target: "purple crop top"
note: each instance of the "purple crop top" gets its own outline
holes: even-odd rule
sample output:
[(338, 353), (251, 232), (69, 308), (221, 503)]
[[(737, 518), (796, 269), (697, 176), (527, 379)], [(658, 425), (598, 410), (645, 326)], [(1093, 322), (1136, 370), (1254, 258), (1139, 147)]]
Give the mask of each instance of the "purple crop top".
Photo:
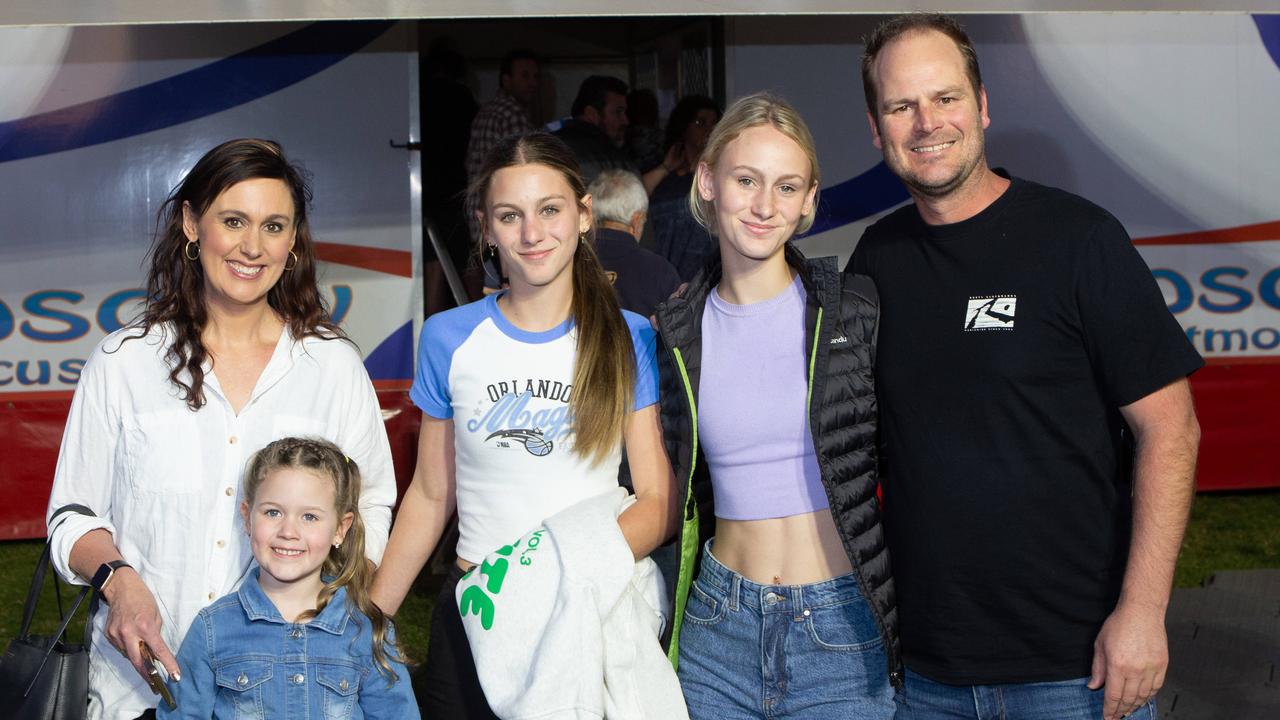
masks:
[(775, 298), (748, 305), (729, 304), (713, 289), (705, 306), (702, 321), (702, 366), (698, 402), (698, 433), (711, 474), (716, 517), (733, 520), (754, 520), (803, 514), (828, 507), (806, 415), (808, 384), (808, 350), (805, 346), (805, 292), (799, 277)]

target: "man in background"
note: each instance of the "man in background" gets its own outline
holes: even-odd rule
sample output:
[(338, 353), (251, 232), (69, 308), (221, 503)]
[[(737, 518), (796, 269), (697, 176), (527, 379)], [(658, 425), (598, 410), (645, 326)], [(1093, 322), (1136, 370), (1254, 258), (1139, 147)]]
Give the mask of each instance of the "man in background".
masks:
[(589, 185), (603, 170), (614, 169), (637, 170), (623, 149), (626, 138), (626, 132), (629, 122), (627, 112), (627, 84), (614, 77), (597, 75), (588, 77), (582, 82), (571, 108), (571, 116), (555, 134), (572, 149), (580, 165), (585, 180)]
[(651, 316), (657, 304), (669, 297), (681, 282), (674, 268), (666, 259), (638, 245), (646, 220), (648, 198), (640, 178), (634, 172), (612, 169), (601, 172), (588, 188), (597, 227), (595, 247), (602, 266), (611, 279), (621, 307), (647, 317)]
[(538, 57), (529, 49), (517, 49), (508, 53), (501, 62), (499, 79), (500, 87), (494, 99), (481, 108), (472, 122), (467, 158), (467, 172), (469, 178), (474, 177), (479, 170), (489, 149), (506, 137), (533, 131), (535, 127), (530, 118), (532, 110), (539, 96), (540, 84), (540, 65)]

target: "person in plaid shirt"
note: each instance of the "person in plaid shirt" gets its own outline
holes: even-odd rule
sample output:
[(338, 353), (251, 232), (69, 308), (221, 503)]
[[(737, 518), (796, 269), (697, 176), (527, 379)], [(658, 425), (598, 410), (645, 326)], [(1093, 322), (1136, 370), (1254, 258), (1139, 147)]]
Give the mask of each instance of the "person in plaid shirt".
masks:
[(540, 84), (539, 61), (536, 55), (529, 49), (518, 49), (510, 52), (503, 58), (500, 67), (500, 88), (495, 98), (480, 109), (472, 123), (467, 158), (467, 173), (469, 179), (475, 176), (482, 164), (489, 149), (508, 136), (527, 133), (536, 129), (529, 118), (529, 110), (538, 96)]

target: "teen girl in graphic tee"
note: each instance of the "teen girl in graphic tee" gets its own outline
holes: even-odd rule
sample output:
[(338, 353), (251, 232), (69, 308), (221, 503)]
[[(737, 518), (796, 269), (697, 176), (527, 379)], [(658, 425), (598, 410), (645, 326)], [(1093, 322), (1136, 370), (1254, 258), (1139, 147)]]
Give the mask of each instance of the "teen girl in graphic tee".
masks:
[(637, 500), (618, 517), (620, 528), (637, 559), (645, 556), (674, 532), (673, 476), (660, 440), (652, 331), (641, 317), (622, 312), (591, 245), (591, 200), (572, 154), (563, 142), (543, 132), (509, 139), (494, 148), (469, 191), (487, 252), (499, 254), (510, 279), (509, 290), (432, 317), (423, 327), (417, 377), (410, 395), (424, 412), (416, 473), (402, 503), (384, 561), (375, 581), (374, 598), (384, 610), (394, 613), (435, 546), (456, 504), (460, 530), (457, 566), (442, 589), (433, 616), (422, 703), (427, 717), (492, 718), (479, 683), (453, 595), (459, 577), (488, 553), (516, 539), (559, 510), (617, 486), (617, 471), (624, 446)]
[[(424, 324), (418, 373), (410, 398), (431, 418), (453, 419), (457, 503), (460, 508), (457, 555), (475, 562), (539, 524), (550, 515), (582, 499), (617, 487), (618, 449), (613, 450), (609, 461), (596, 463), (575, 453), (570, 403), (576, 390), (573, 375), (577, 333), (570, 319), (541, 332), (521, 330), (502, 314), (500, 293), (452, 311), (436, 314)], [(623, 311), (633, 348), (637, 371), (632, 406), (643, 409), (657, 402), (654, 332), (645, 318)]]

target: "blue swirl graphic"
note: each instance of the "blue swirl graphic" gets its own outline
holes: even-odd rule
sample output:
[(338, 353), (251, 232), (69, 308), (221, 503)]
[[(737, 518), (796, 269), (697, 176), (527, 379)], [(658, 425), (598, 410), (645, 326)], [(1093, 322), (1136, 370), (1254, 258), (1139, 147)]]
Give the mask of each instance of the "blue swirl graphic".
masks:
[(882, 161), (861, 174), (823, 190), (821, 194), (814, 224), (806, 235), (813, 235), (840, 227), (887, 210), (908, 200), (910, 196), (901, 182)]
[(1277, 66), (1280, 67), (1280, 15), (1270, 15), (1256, 14), (1251, 16), (1258, 29), (1263, 45)]
[(414, 370), (413, 333), (412, 322), (407, 322), (398, 329), (387, 336), (364, 360), (365, 367), (372, 380), (393, 380), (412, 379)]
[(366, 22), (316, 23), (249, 50), (180, 74), (102, 98), (0, 124), (0, 163), (72, 150), (126, 138), (188, 122), (253, 101), (311, 77), (346, 58), (385, 32), (394, 22)]

